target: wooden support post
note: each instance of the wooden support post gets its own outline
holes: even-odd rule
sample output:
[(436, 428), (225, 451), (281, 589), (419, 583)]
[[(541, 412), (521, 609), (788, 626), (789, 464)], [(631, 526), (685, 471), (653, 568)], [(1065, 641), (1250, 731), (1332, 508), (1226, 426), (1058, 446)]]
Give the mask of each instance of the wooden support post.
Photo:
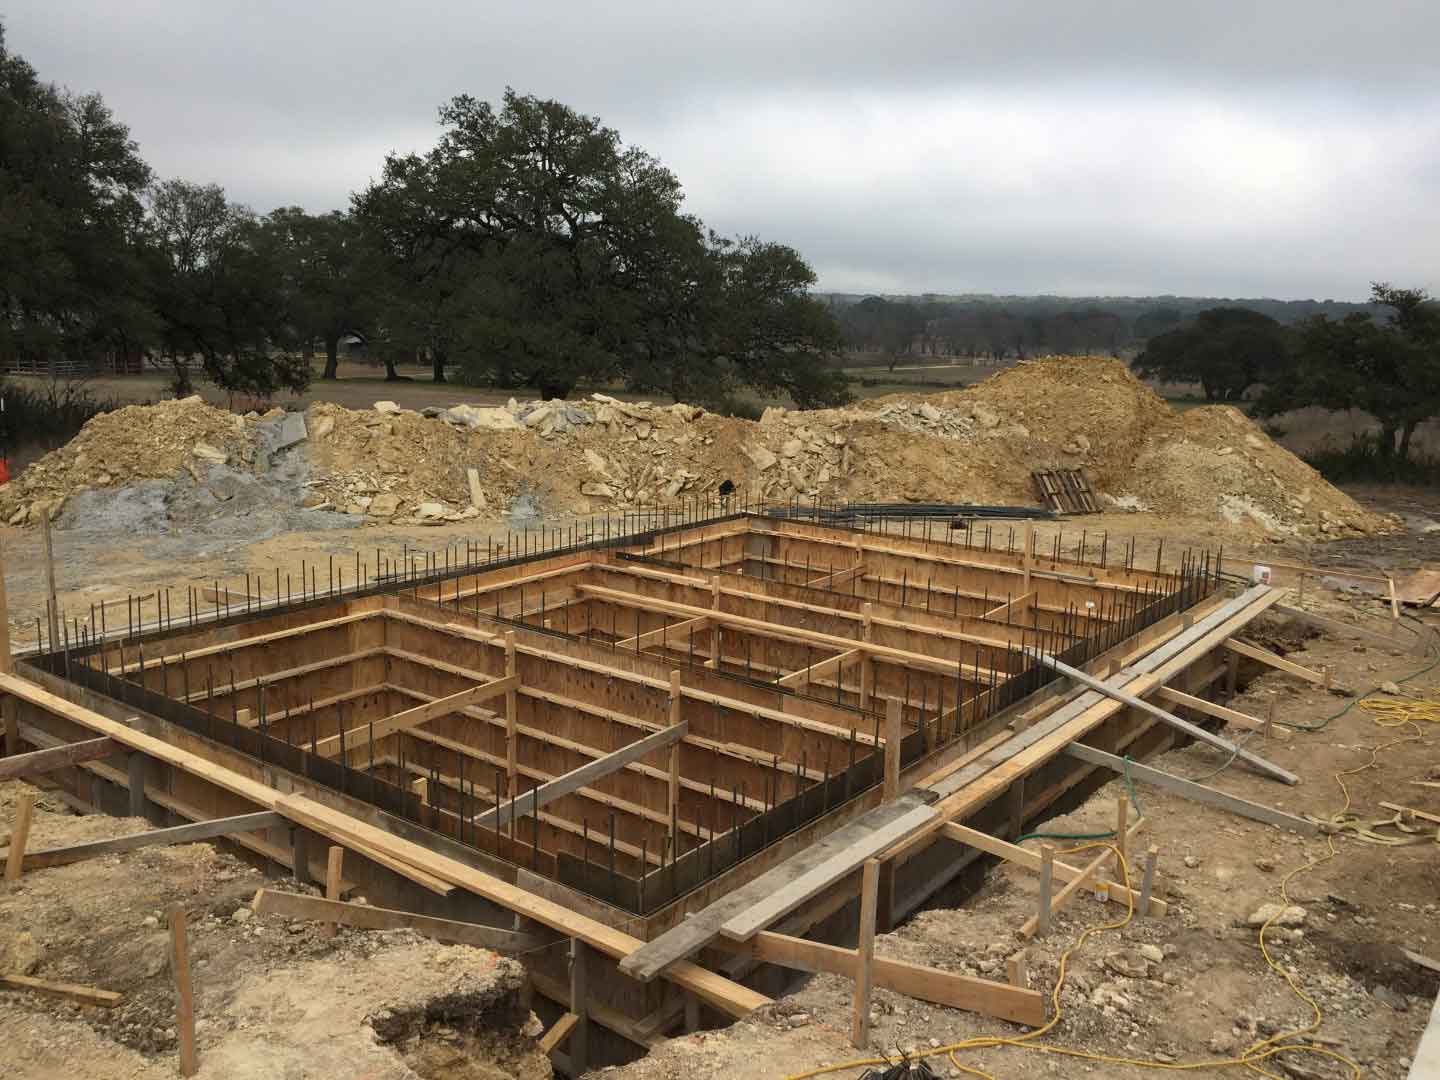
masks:
[(900, 779), (902, 730), (901, 717), (902, 705), (898, 699), (888, 699), (887, 706), (884, 749), (884, 777), (883, 800), (888, 803), (898, 797)]
[(49, 611), (48, 615), (50, 644), (50, 651), (58, 651), (60, 647), (59, 641), (60, 637), (59, 628), (61, 620), (58, 605), (58, 595), (56, 583), (49, 511), (48, 505), (41, 517), (41, 526), (46, 575), (46, 594), (49, 600)]
[(179, 1072), (184, 1077), (193, 1076), (198, 1070), (195, 1037), (193, 996), (186, 926), (186, 914), (184, 908), (176, 906), (169, 911), (169, 925), (171, 933), (171, 960), (178, 998), (176, 1024), (179, 1047)]
[(1008, 790), (1010, 837), (1012, 841), (1018, 842), (1018, 838), (1023, 834), (1024, 824), (1025, 790), (1025, 779), (1023, 775), (1013, 780)]
[(1151, 896), (1153, 890), (1156, 864), (1158, 856), (1158, 848), (1152, 845), (1147, 849), (1142, 880), (1140, 901), (1137, 909), (1139, 914), (1143, 915), (1148, 914)]
[(1231, 651), (1227, 655), (1227, 662), (1225, 688), (1226, 699), (1230, 700), (1236, 697), (1238, 681), (1239, 653)]
[(568, 1045), (572, 1076), (578, 1077), (589, 1068), (589, 1049), (588, 1045), (589, 1027), (587, 972), (587, 956), (589, 947), (580, 938), (572, 938), (570, 954), (570, 1010), (577, 1018), (577, 1022), (570, 1036)]
[(862, 876), (856, 965), (854, 975), (855, 986), (853, 1007), (852, 1044), (857, 1049), (868, 1047), (870, 1027), (870, 1011), (880, 865), (876, 859), (868, 859), (864, 865)]
[[(333, 901), (340, 901), (344, 847), (337, 845), (332, 845), (328, 851), (326, 886), (326, 899)], [(323, 936), (333, 937), (338, 934), (338, 923), (327, 923), (323, 931)]]
[[(680, 786), (680, 759), (681, 743), (677, 741), (671, 745), (668, 756), (667, 826), (673, 851), (677, 841), (676, 832), (678, 813)], [(681, 672), (677, 669), (670, 671), (669, 726), (674, 727), (680, 724), (682, 715)]]
[[(518, 768), (517, 693), (513, 688), (505, 693), (506, 739), (506, 753), (507, 797), (513, 798), (517, 795), (516, 784)], [(517, 675), (516, 636), (514, 631), (510, 631), (505, 634), (505, 676), (510, 677)]]
[(15, 881), (20, 878), (23, 866), (23, 862), (37, 794), (33, 789), (26, 788), (18, 797), (16, 805), (4, 878), (8, 881)]
[(127, 776), (129, 811), (129, 816), (148, 820), (148, 811), (149, 803), (145, 792), (146, 767), (146, 756), (138, 751), (132, 751), (127, 761)]
[(1053, 868), (1055, 852), (1054, 846), (1048, 843), (1041, 846), (1041, 865), (1039, 877), (1039, 891), (1036, 936), (1045, 936), (1050, 930), (1053, 883)]
[(1022, 949), (1007, 958), (1007, 977), (1010, 984), (1017, 987), (1028, 989), (1029, 985), (1028, 972), (1028, 959), (1026, 950)]
[(1034, 548), (1034, 528), (1032, 522), (1027, 521), (1024, 528), (1023, 580), (1022, 589), (1022, 594), (1029, 594), (1031, 590), (1031, 577)]
[[(5, 574), (3, 546), (0, 546), (0, 673), (9, 673), (13, 670), (8, 613), (8, 603), (5, 582)], [(9, 727), (7, 727), (7, 753), (18, 752), (9, 748)], [(19, 722), (11, 721), (11, 727)]]
[[(873, 707), (874, 675), (874, 657), (867, 653), (861, 657), (861, 685), (859, 703), (860, 709), (868, 711)], [(862, 604), (862, 639), (868, 642), (873, 639), (873, 605), (869, 602)]]

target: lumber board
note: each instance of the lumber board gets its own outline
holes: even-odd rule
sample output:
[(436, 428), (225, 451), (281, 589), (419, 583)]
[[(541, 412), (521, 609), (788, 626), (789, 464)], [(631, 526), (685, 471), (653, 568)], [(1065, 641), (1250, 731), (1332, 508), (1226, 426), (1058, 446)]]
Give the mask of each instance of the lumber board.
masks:
[(764, 900), (733, 916), (720, 926), (720, 933), (731, 940), (744, 941), (818, 894), (830, 885), (851, 873), (868, 859), (876, 857), (900, 838), (934, 818), (935, 810), (922, 804), (870, 832), (860, 840), (841, 850), (769, 894)]
[(0, 759), (0, 783), (27, 776), (44, 774), (84, 762), (97, 760), (109, 757), (121, 751), (121, 745), (107, 737), (102, 737), (11, 756)]
[(826, 676), (841, 669), (846, 665), (865, 656), (863, 651), (858, 649), (850, 649), (784, 676), (776, 680), (776, 685), (788, 688), (805, 685), (813, 679)]
[[(176, 747), (164, 740), (137, 730), (58, 696), (33, 683), (12, 674), (0, 673), (0, 692), (18, 697), (54, 715), (109, 736), (124, 745), (193, 775), (221, 789), (255, 804), (262, 809), (277, 810), (282, 794), (269, 786), (214, 763), (199, 755)], [(442, 896), (447, 896), (454, 890), (451, 885), (406, 863), (360, 845), (353, 848), (360, 854)], [(156, 795), (146, 792), (154, 800)]]
[(1044, 665), (1132, 708), (1137, 708), (1192, 737), (1229, 752), (1237, 758), (1264, 774), (1292, 786), (1299, 782), (1299, 777), (1260, 756), (1151, 704), (1119, 687), (1113, 686), (1037, 650), (1033, 655)]
[(545, 947), (561, 939), (558, 935), (532, 933), (421, 915), (407, 912), (262, 888), (258, 890), (250, 906), (256, 914), (334, 923), (368, 930), (411, 929), (437, 940), (508, 953), (522, 953)]
[[(1045, 1019), (1045, 996), (1040, 992), (999, 982), (877, 956), (872, 959), (871, 970), (874, 985), (936, 1004), (963, 1009), (1034, 1027), (1043, 1024)], [(857, 957), (855, 950), (769, 932), (760, 932), (750, 943), (752, 954), (758, 960), (808, 972), (837, 974), (854, 979)]]
[(1224, 647), (1233, 652), (1265, 664), (1275, 669), (1318, 685), (1324, 684), (1325, 679), (1322, 674), (1288, 660), (1268, 650), (1232, 637), (1224, 641)]
[(1440, 815), (1409, 807), (1381, 800), (1380, 805), (1384, 808), (1398, 813), (1413, 815), (1418, 818), (1430, 822), (1440, 824)]
[(520, 686), (518, 676), (511, 675), (493, 680), (411, 708), (365, 725), (358, 726), (345, 733), (343, 739), (339, 734), (318, 740), (312, 747), (313, 751), (321, 756), (332, 757), (340, 754), (342, 745), (351, 748), (362, 745), (371, 738), (378, 738), (424, 724), (434, 719), (483, 702), (515, 690)]
[(152, 846), (166, 846), (196, 842), (243, 832), (256, 832), (285, 824), (285, 818), (272, 811), (263, 811), (137, 833), (108, 839), (26, 853), (23, 868), (29, 870), (65, 865), (104, 855), (117, 854)]
[(674, 963), (706, 946), (720, 934), (721, 924), (759, 902), (787, 883), (873, 833), (876, 828), (903, 816), (924, 803), (917, 798), (907, 797), (882, 806), (843, 826), (732, 892), (702, 909), (644, 945), (619, 963), (620, 972), (642, 981), (650, 981)]
[(547, 1055), (559, 1046), (575, 1027), (579, 1020), (575, 1013), (566, 1011), (543, 1035), (538, 1044), (538, 1049), (541, 1054)]
[[(1064, 885), (1054, 896), (1049, 905), (1048, 911), (1052, 917), (1066, 907), (1085, 886), (1092, 881), (1102, 866), (1114, 855), (1114, 851), (1106, 850), (1082, 868), (1078, 874)], [(1027, 940), (1034, 937), (1038, 931), (1040, 920), (1038, 915), (1032, 915), (1021, 928), (1020, 935)]]
[(536, 809), (586, 786), (595, 780), (602, 778), (651, 753), (669, 746), (683, 739), (688, 733), (688, 721), (684, 720), (677, 724), (661, 730), (537, 786), (533, 790), (506, 801), (499, 806), (476, 816), (473, 821), (477, 828), (489, 830), (504, 827), (514, 816), (522, 817)]
[[(431, 850), (298, 795), (281, 798), (276, 808), (293, 821), (342, 843), (357, 841), (493, 902), (523, 914), (566, 935), (577, 938), (613, 958), (625, 958), (642, 944), (633, 936), (582, 915), (565, 906), (526, 891), (496, 877), (447, 858)], [(683, 960), (670, 968), (667, 977), (731, 1016), (742, 1018), (757, 1008), (770, 1003), (770, 999), (692, 963)]]
[(122, 994), (81, 985), (40, 979), (17, 974), (0, 974), (0, 984), (12, 989), (34, 992), (63, 998), (85, 1004), (108, 1008), (118, 1006), (123, 999)]
[(829, 646), (841, 650), (859, 649), (877, 658), (951, 676), (958, 674), (971, 682), (988, 681), (991, 670), (879, 644), (734, 614), (593, 585), (581, 585), (576, 588), (582, 593), (624, 606), (691, 616), (708, 615), (714, 623), (731, 626), (777, 640)]
[(1240, 798), (1196, 782), (1185, 779), (1144, 764), (1125, 759), (1078, 742), (1066, 748), (1066, 754), (1087, 763), (1104, 766), (1122, 774), (1126, 772), (1133, 778), (1201, 803), (1223, 809), (1260, 822), (1294, 830), (1305, 835), (1318, 835), (1319, 829), (1316, 824), (1300, 817)]
[(710, 624), (710, 616), (699, 616), (618, 641), (614, 644), (617, 650), (637, 650), (642, 651), (658, 643), (667, 644), (672, 641), (681, 642), (685, 633), (706, 629)]
[[(1155, 692), (1156, 696), (1162, 697), (1174, 704), (1183, 706), (1252, 731), (1265, 731), (1266, 725), (1264, 721), (1250, 715), (1184, 692), (1172, 687), (1159, 687)], [(1271, 725), (1271, 736), (1284, 742), (1291, 737), (1289, 731), (1282, 727)]]
[[(978, 830), (952, 822), (945, 825), (941, 831), (946, 837), (996, 856), (1036, 873), (1040, 873), (1043, 860), (1040, 854)], [(1082, 869), (1055, 859), (1052, 864), (1053, 875), (1063, 881), (1069, 881), (1083, 873)], [(1117, 882), (1107, 882), (1107, 894), (1113, 899), (1123, 900), (1125, 891), (1131, 892), (1131, 902), (1138, 906), (1141, 893)], [(1147, 913), (1152, 916), (1165, 916), (1168, 912), (1168, 902), (1151, 897)]]

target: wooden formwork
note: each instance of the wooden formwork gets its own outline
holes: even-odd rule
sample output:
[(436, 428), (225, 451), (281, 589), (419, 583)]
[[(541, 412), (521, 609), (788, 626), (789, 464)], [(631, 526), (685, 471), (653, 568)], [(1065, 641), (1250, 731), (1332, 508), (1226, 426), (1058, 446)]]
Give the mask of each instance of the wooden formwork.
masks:
[[(593, 1020), (632, 1043), (647, 1044), (692, 1011), (662, 985), (673, 982), (720, 1014), (741, 1015), (764, 999), (716, 970), (742, 975), (785, 949), (723, 934), (714, 910), (761, 882), (815, 879), (817, 851), (839, 859), (833, 878), (778, 915), (792, 934), (843, 923), (864, 860), (844, 866), (850, 838), (883, 863), (878, 908), (886, 925), (920, 903), (978, 855), (939, 831), (950, 820), (1014, 836), (1096, 780), (1096, 766), (1059, 756), (1068, 741), (1143, 754), (1169, 737), (1134, 710), (1065, 693), (1035, 654), (1060, 656), (1105, 676), (1166, 642), (1187, 641), (1179, 667), (1140, 686), (1200, 695), (1221, 668), (1201, 662), (1218, 647), (1203, 619), (1224, 611), (1227, 636), (1256, 603), (1228, 613), (1209, 559), (1187, 558), (1178, 571), (1141, 570), (1100, 543), (1037, 552), (1026, 526), (949, 540), (857, 531), (764, 516), (742, 515), (506, 563), (470, 559), (441, 573), (307, 593), (302, 604), (262, 604), (251, 590), (213, 590), (247, 612), (166, 621), (139, 634), (79, 635), (72, 648), (34, 657), (0, 682), (11, 751), (109, 735), (140, 765), (82, 761), (55, 776), (72, 800), (93, 807), (135, 801), (191, 821), (266, 809), (288, 816), (289, 829), (235, 837), (241, 846), (302, 878), (316, 876), (320, 835), (356, 850), (346, 869), (372, 898), (455, 919), (532, 918), (600, 952), (587, 977), (613, 1004)], [(537, 957), (535, 987), (565, 1006), (563, 966)], [(996, 989), (1000, 1015), (1031, 1015), (1035, 1000)], [(1012, 753), (1049, 709), (1054, 731)], [(884, 818), (894, 841), (879, 847), (873, 823)], [(963, 986), (967, 1002), (991, 991)]]

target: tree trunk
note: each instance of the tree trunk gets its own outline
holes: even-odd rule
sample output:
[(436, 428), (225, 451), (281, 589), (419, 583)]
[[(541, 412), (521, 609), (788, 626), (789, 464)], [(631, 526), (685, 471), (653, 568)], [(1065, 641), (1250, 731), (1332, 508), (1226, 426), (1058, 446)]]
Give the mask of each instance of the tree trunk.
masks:
[(386, 375), (385, 382), (391, 382), (398, 381), (399, 377), (395, 367), (395, 362), (392, 355), (387, 354), (384, 358), (384, 363), (386, 370)]
[(1398, 458), (1401, 463), (1408, 462), (1411, 440), (1418, 423), (1415, 419), (1406, 422), (1402, 428), (1398, 451)]
[(433, 375), (433, 382), (438, 383), (446, 383), (446, 378), (445, 369), (447, 361), (446, 354), (444, 351), (437, 349), (432, 349)]
[(1396, 425), (1390, 424), (1382, 424), (1382, 429), (1378, 445), (1379, 453), (1382, 458), (1389, 459), (1395, 455), (1396, 451), (1398, 429)]
[(334, 380), (338, 378), (338, 336), (334, 337), (327, 336), (325, 343), (326, 349), (326, 361), (322, 376), (322, 380)]

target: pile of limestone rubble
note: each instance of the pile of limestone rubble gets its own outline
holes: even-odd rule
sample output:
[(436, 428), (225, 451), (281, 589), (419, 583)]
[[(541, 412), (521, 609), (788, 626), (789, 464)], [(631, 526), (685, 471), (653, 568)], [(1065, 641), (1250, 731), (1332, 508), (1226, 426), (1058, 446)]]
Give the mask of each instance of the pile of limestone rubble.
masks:
[[(321, 402), (306, 411), (304, 437), (287, 439), (284, 452), (308, 454), (304, 505), (376, 522), (439, 522), (517, 512), (590, 513), (706, 496), (728, 481), (740, 495), (780, 502), (796, 497), (837, 501), (1034, 503), (1033, 469), (1084, 468), (1095, 489), (1118, 508), (1227, 521), (1267, 534), (1336, 537), (1385, 530), (1389, 520), (1363, 510), (1230, 406), (1176, 412), (1117, 361), (1055, 356), (1017, 365), (967, 389), (922, 396), (890, 396), (827, 411), (767, 410), (758, 422), (715, 415), (690, 405), (626, 402), (598, 393), (587, 399), (409, 411), (387, 401), (360, 412)], [(56, 512), (77, 490), (178, 476), (203, 483), (207, 464), (258, 468), (270, 459), (259, 436), (277, 413), (242, 418), (189, 399), (99, 416), (74, 439), (0, 490), (0, 519), (17, 525)]]

